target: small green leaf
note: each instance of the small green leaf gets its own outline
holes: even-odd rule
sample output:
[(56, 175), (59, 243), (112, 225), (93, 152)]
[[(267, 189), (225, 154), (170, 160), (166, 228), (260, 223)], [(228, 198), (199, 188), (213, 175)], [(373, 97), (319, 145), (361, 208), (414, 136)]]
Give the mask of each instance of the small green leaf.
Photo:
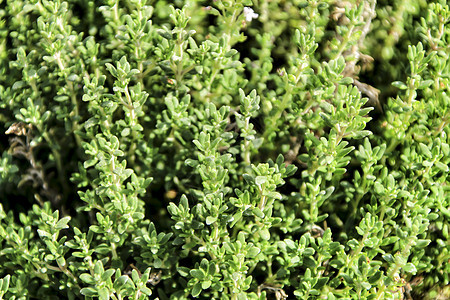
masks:
[(267, 177), (265, 176), (258, 176), (255, 178), (255, 182), (257, 185), (261, 185), (267, 182)]
[(234, 227), (237, 222), (241, 220), (242, 216), (242, 212), (240, 211), (239, 211), (233, 215), (232, 220), (230, 226), (232, 228)]
[(147, 296), (151, 296), (152, 295), (152, 291), (147, 287), (145, 286), (141, 288), (140, 291)]
[(247, 253), (247, 257), (249, 258), (253, 258), (257, 256), (261, 251), (258, 247), (252, 247)]
[(217, 217), (208, 216), (206, 219), (206, 224), (209, 225), (210, 225), (216, 222), (217, 221)]
[[(46, 231), (39, 229), (37, 231), (40, 237), (43, 238), (51, 238), (51, 234)], [(14, 235), (13, 237), (15, 237), (17, 241), (19, 241), (18, 239), (19, 237)], [(20, 244), (20, 242), (17, 243)]]
[(257, 216), (259, 218), (264, 218), (265, 214), (257, 207), (254, 207), (252, 210), (256, 217)]
[(58, 265), (62, 267), (65, 267), (66, 263), (65, 258), (62, 256), (58, 257), (56, 260)]
[(259, 231), (259, 233), (262, 239), (268, 241), (270, 238), (270, 233), (268, 229), (263, 229)]
[(194, 286), (192, 290), (192, 296), (194, 297), (198, 297), (200, 294), (202, 290), (202, 286), (200, 282), (197, 282)]
[(107, 270), (103, 273), (101, 277), (102, 281), (106, 282), (107, 280), (111, 278), (111, 276), (117, 271), (114, 269), (109, 269)]
[(424, 248), (428, 246), (430, 244), (431, 240), (429, 240), (419, 239), (418, 241), (417, 239), (416, 246), (416, 247), (420, 248)]
[(408, 273), (413, 273), (414, 275), (417, 271), (416, 267), (415, 265), (411, 263), (407, 263), (403, 268), (404, 271)]
[(434, 164), (437, 168), (444, 172), (449, 172), (449, 167), (448, 165), (443, 163), (439, 161), (436, 161)]
[(191, 269), (193, 270), (189, 270), (191, 271), (189, 272), (192, 277), (193, 275), (193, 277), (201, 280), (205, 278), (205, 272), (204, 274), (203, 270), (199, 269)]
[(356, 131), (352, 133), (352, 137), (355, 139), (359, 139), (364, 138), (372, 134), (372, 132), (368, 130), (363, 130), (359, 131)]
[(124, 137), (128, 136), (131, 132), (129, 127), (124, 128), (121, 132), (121, 136)]
[(382, 272), (381, 271), (377, 271), (375, 274), (368, 279), (369, 283), (374, 285), (377, 284), (377, 283), (380, 279), (382, 275)]
[(394, 81), (396, 82), (392, 82), (392, 84), (393, 86), (402, 90), (406, 90), (407, 89), (407, 85), (404, 83), (400, 81)]
[(102, 261), (100, 260), (99, 260), (95, 263), (94, 268), (94, 272), (95, 274), (99, 274), (99, 275), (103, 274), (104, 270)]
[(420, 146), (421, 151), (427, 158), (431, 158), (432, 156), (431, 152), (428, 147), (424, 144), (423, 143), (419, 143), (419, 148)]
[(0, 280), (0, 294), (1, 296), (1, 292), (5, 292), (5, 294), (8, 290), (10, 282), (11, 275), (7, 274), (4, 278)]
[(360, 282), (361, 286), (367, 290), (370, 290), (372, 286), (371, 285), (370, 283), (366, 282), (361, 282), (361, 284)]
[(390, 236), (392, 237), (383, 238), (381, 242), (381, 246), (385, 246), (396, 242), (399, 240), (399, 237), (395, 236)]
[(177, 267), (177, 270), (180, 275), (184, 277), (187, 277), (189, 275), (190, 269), (186, 267)]
[(207, 281), (203, 281), (201, 284), (202, 289), (207, 289), (211, 286), (212, 282), (209, 280), (205, 280)]
[(67, 224), (70, 220), (72, 218), (68, 216), (63, 218), (58, 221), (55, 227), (58, 231), (59, 230), (65, 229), (69, 227)]
[(95, 280), (93, 276), (87, 273), (84, 273), (80, 275), (80, 279), (84, 282), (88, 284), (93, 285), (95, 284)]
[(98, 291), (99, 300), (108, 300), (110, 298), (108, 289), (105, 287), (101, 288)]
[(79, 81), (79, 76), (76, 74), (70, 74), (67, 78), (68, 81), (72, 82)]
[(128, 281), (129, 283), (130, 279), (129, 276), (125, 275), (120, 276), (117, 280), (116, 278), (115, 284), (120, 285), (118, 286), (122, 286), (125, 285)]
[(97, 290), (91, 287), (86, 287), (88, 288), (84, 288), (80, 290), (80, 293), (85, 296), (90, 297), (94, 297), (98, 295), (97, 292)]
[(136, 269), (133, 269), (131, 273), (131, 275), (133, 282), (137, 283), (138, 282), (140, 281), (140, 277), (139, 274)]
[(418, 87), (419, 90), (427, 88), (433, 84), (434, 82), (434, 80), (423, 80), (425, 81), (421, 81)]

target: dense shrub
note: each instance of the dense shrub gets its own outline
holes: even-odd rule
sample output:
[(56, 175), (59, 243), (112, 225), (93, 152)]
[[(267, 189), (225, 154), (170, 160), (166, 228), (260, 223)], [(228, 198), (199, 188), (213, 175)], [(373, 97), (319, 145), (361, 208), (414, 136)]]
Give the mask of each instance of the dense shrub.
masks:
[(444, 1), (406, 0), (402, 1), (238, 0), (193, 1), (94, 0), (0, 0), (0, 199), (0, 299), (76, 299), (80, 298), (121, 299), (187, 299), (195, 297), (208, 299), (449, 299), (449, 268), (450, 59), (450, 10)]

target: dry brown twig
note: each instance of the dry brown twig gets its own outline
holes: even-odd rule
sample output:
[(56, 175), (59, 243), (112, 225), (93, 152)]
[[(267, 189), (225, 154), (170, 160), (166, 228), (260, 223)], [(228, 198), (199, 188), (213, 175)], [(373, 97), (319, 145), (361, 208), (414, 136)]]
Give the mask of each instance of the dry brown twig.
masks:
[[(55, 207), (59, 207), (61, 196), (54, 190), (50, 188), (43, 169), (41, 165), (37, 163), (33, 151), (34, 147), (31, 145), (32, 133), (32, 125), (21, 122), (15, 122), (4, 133), (8, 135), (15, 135), (9, 140), (10, 144), (10, 150), (14, 156), (22, 156), (30, 163), (31, 167), (27, 169), (26, 174), (24, 174), (18, 185), (21, 186), (26, 182), (30, 181), (35, 186), (40, 186), (42, 190), (38, 193), (35, 193), (35, 198), (39, 203), (42, 206), (44, 202), (42, 196), (48, 199)], [(25, 136), (25, 140), (21, 137)]]

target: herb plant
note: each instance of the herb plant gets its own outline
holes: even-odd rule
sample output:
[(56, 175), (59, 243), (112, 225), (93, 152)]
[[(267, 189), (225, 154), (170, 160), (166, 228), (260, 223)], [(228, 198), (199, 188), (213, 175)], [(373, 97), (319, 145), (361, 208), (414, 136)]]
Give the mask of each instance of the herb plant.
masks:
[(450, 264), (449, 221), (450, 105), (450, 9), (446, 1), (236, 0), (197, 1), (103, 0), (0, 0), (0, 241), (0, 299), (292, 299), (448, 299)]

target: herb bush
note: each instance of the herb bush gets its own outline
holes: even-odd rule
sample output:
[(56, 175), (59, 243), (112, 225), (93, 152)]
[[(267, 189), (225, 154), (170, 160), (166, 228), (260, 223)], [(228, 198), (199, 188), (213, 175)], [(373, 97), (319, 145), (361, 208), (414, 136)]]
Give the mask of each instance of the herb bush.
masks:
[(0, 299), (143, 299), (147, 298), (176, 299), (449, 299), (449, 268), (450, 58), (450, 10), (444, 1), (407, 0), (403, 1), (229, 0), (203, 1), (87, 0), (0, 0), (0, 113), (1, 129), (0, 198)]

